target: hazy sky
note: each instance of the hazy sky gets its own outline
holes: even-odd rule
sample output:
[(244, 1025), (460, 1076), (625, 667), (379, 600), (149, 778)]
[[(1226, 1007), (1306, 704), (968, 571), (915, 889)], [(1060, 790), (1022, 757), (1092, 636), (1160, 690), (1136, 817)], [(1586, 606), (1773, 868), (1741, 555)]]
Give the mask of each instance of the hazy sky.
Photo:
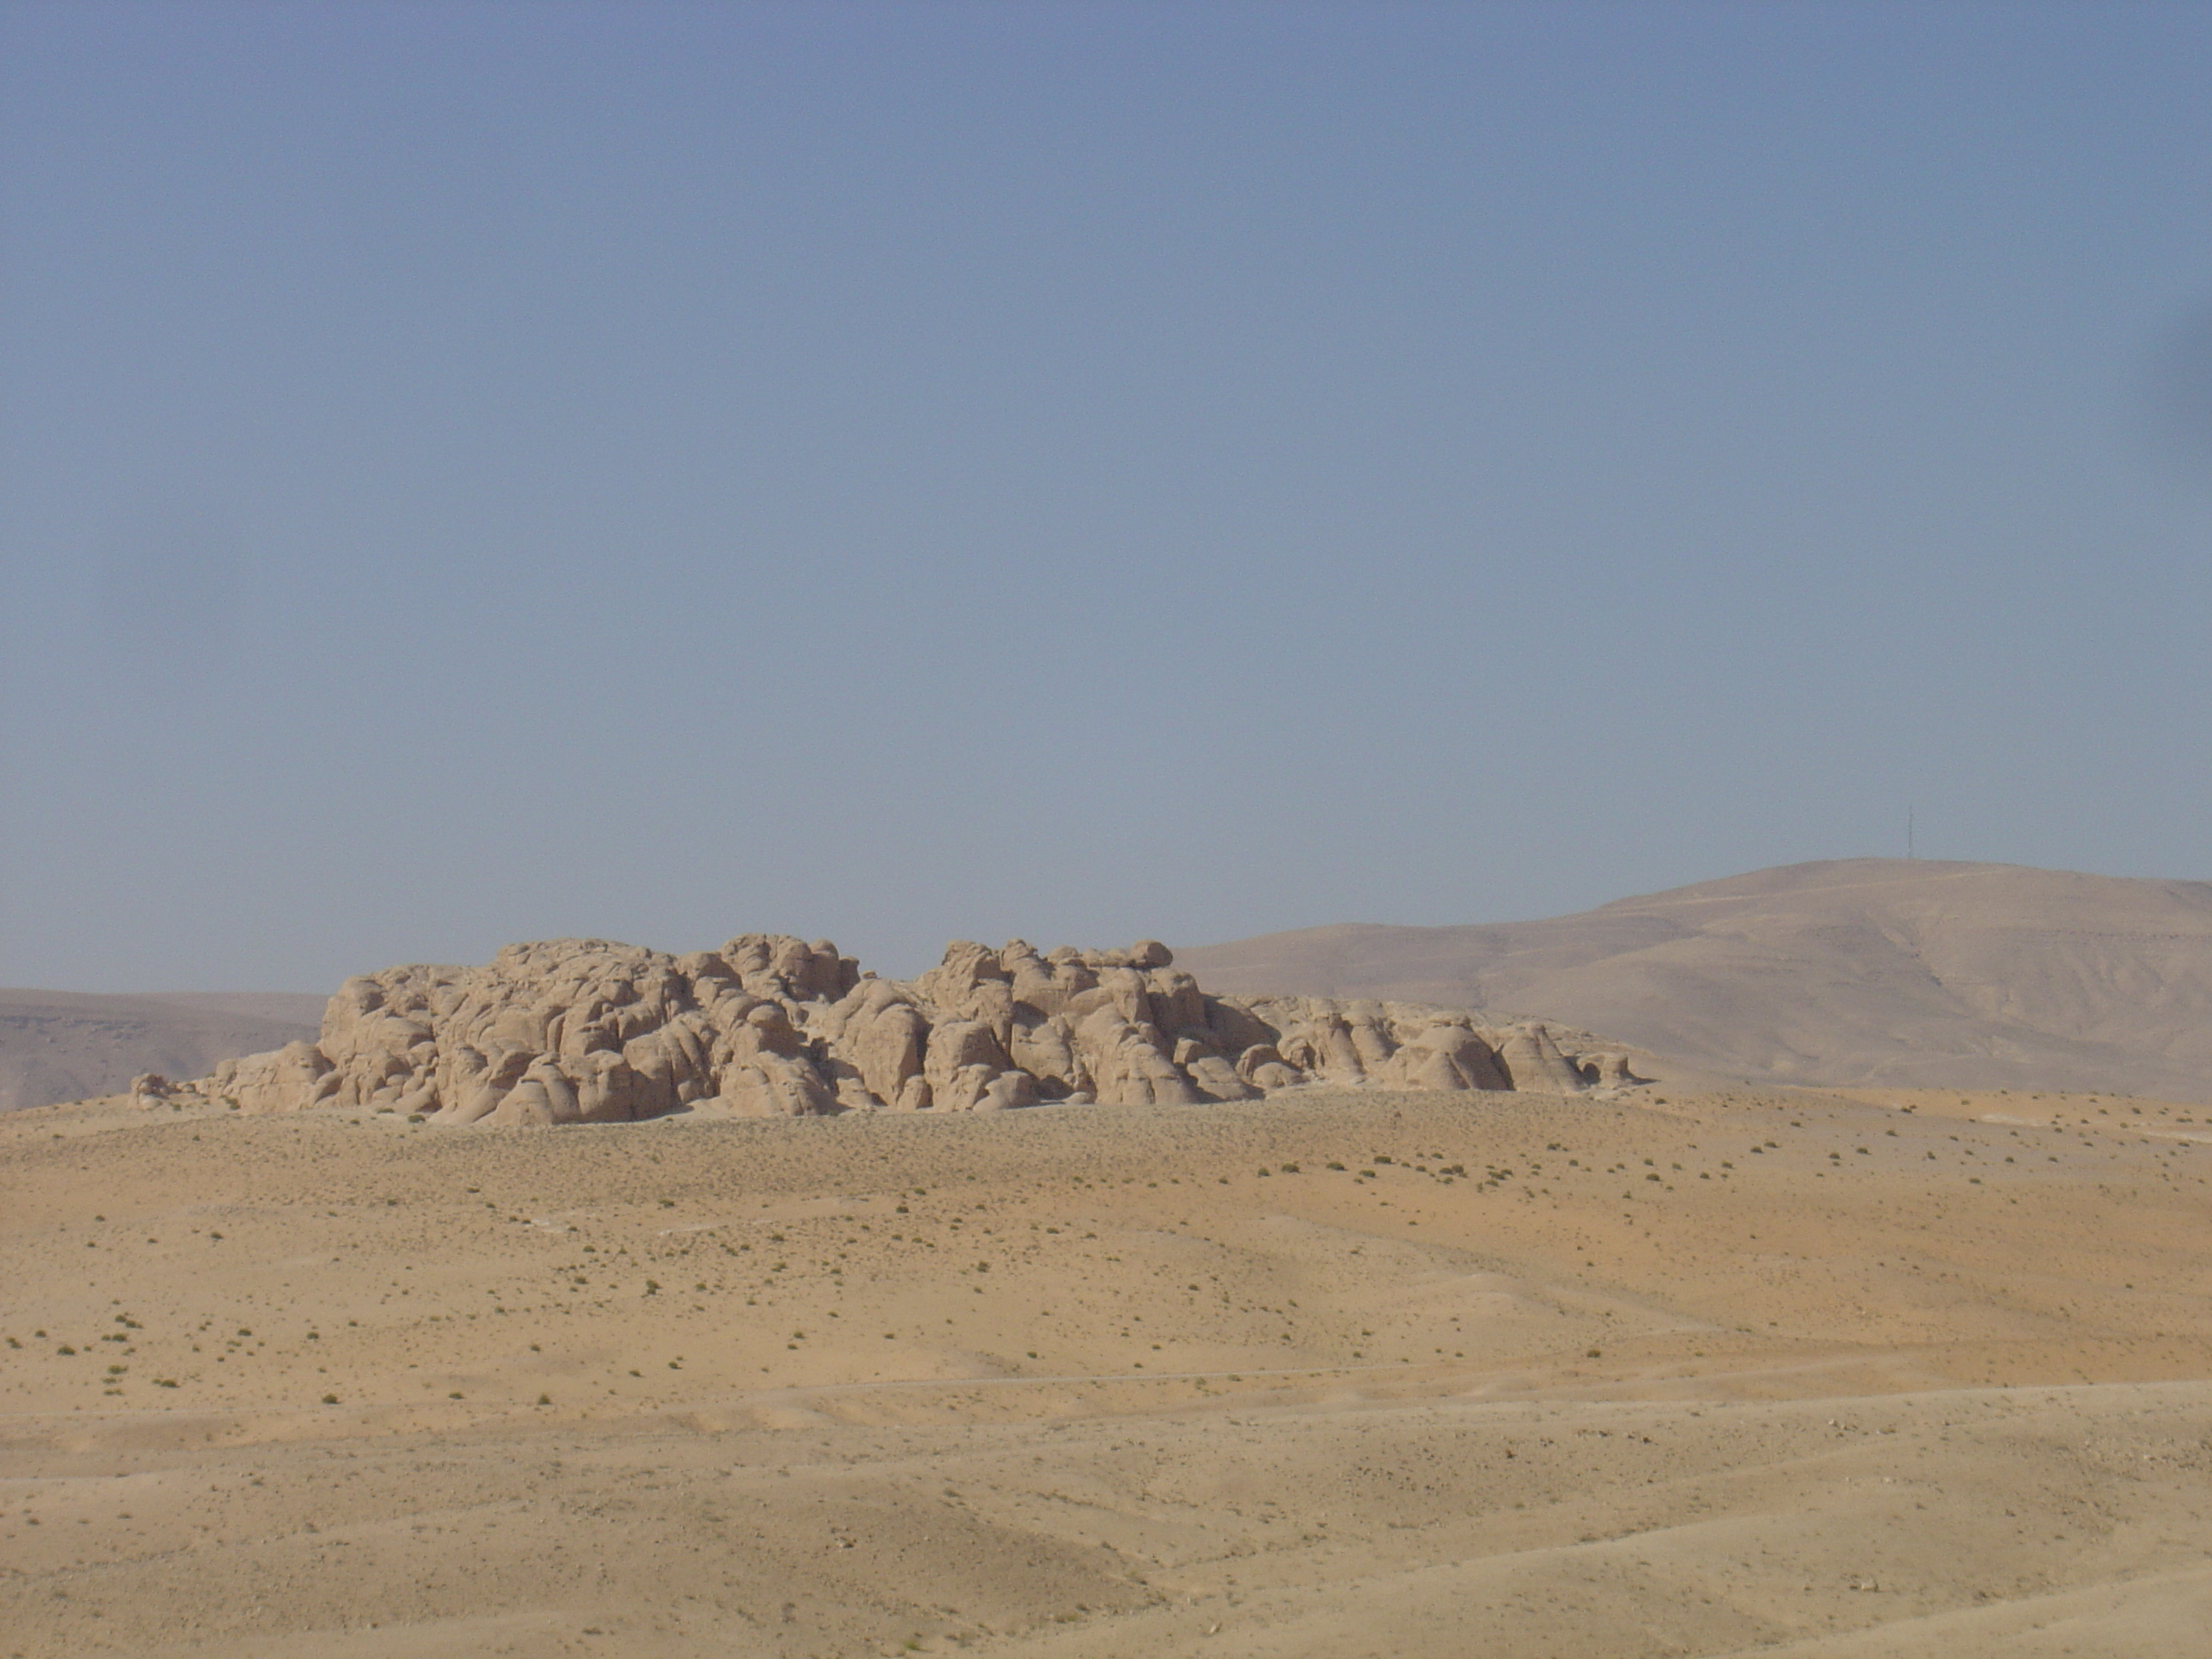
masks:
[(1438, 923), (1540, 915), (1769, 864), (1903, 850), (1910, 805), (1923, 855), (2206, 878), (2212, 583), (2211, 374), (2212, 8), (2005, 4), (1248, 5), (64, 4), (0, 7), (0, 982), (86, 988), (317, 988), (396, 960), (481, 961), (504, 939), (585, 933), (687, 950), (750, 929), (828, 935), (889, 972), (923, 966), (947, 939), (1202, 942), (1336, 920)]

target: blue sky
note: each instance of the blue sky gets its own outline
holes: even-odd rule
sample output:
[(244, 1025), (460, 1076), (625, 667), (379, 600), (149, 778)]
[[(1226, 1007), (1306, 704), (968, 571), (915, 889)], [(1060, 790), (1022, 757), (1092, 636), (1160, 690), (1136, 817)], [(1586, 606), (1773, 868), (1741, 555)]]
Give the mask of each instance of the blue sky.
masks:
[(2212, 8), (2100, 5), (152, 5), (0, 6), (0, 984), (318, 989), (389, 961), (482, 959), (503, 939), (584, 933), (686, 950), (756, 928), (829, 937), (892, 972), (922, 966), (948, 938), (1202, 942), (1330, 921), (1450, 922), (1539, 915), (1778, 862), (1902, 851), (1910, 805), (1923, 855), (2205, 878), (2212, 465), (2190, 419), (2212, 396)]

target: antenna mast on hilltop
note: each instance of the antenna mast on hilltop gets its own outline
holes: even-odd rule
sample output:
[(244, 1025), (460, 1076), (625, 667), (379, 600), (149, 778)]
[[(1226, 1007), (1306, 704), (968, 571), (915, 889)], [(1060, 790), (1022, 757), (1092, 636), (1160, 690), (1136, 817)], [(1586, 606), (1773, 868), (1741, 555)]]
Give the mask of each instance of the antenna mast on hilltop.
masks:
[(1909, 805), (1908, 809), (1908, 842), (1907, 855), (1909, 860), (1916, 858), (1914, 808)]

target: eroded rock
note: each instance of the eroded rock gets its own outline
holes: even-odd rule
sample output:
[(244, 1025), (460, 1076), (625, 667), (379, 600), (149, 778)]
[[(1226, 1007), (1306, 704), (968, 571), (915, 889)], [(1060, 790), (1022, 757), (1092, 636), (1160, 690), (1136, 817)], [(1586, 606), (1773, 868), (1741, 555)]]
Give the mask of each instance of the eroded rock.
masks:
[(1161, 1106), (1239, 1100), (1313, 1083), (1402, 1090), (1579, 1091), (1632, 1083), (1626, 1055), (1531, 1021), (1492, 1029), (1471, 1013), (1399, 1003), (1305, 998), (1237, 1000), (1209, 996), (1157, 940), (1105, 952), (955, 941), (939, 965), (906, 983), (866, 975), (830, 941), (746, 933), (715, 950), (678, 957), (598, 939), (510, 945), (480, 968), (410, 964), (348, 981), (329, 1001), (318, 1041), (227, 1062), (193, 1085), (144, 1078), (133, 1091), (148, 1103), (194, 1094), (253, 1113), (325, 1105), (504, 1127), (632, 1121), (686, 1110), (744, 1116), (813, 1115), (848, 1110), (996, 1111), (1048, 1102)]

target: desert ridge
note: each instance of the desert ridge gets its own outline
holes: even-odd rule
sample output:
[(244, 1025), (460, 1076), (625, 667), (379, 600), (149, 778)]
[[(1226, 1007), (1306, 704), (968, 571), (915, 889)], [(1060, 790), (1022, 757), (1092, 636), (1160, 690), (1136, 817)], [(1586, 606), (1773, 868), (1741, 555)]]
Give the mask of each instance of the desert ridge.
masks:
[(1447, 926), (1337, 925), (1185, 949), (1182, 962), (1218, 990), (1401, 999), (1447, 1006), (1513, 1007), (1596, 1031), (1661, 1059), (1662, 1069), (1782, 1085), (2123, 1093), (2168, 1100), (2212, 1100), (2212, 883), (2087, 874), (1980, 862), (1865, 858), (1789, 865), (1613, 902), (1583, 913), (1535, 921)]
[(154, 1104), (186, 1094), (254, 1114), (364, 1105), (447, 1125), (641, 1121), (682, 1111), (739, 1116), (819, 1115), (842, 1111), (993, 1112), (1049, 1101), (1116, 1105), (1238, 1102), (1316, 1083), (1457, 1091), (1615, 1089), (1633, 1080), (1626, 1049), (1536, 1020), (1493, 1024), (1473, 1011), (1312, 997), (1234, 999), (1208, 995), (1157, 941), (1113, 952), (954, 942), (939, 966), (908, 982), (878, 979), (828, 942), (752, 933), (682, 957), (594, 939), (512, 945), (480, 969), (410, 965), (349, 981), (328, 1003), (318, 1039), (228, 1062), (181, 1089), (161, 1078), (141, 1079), (136, 1091)]
[[(451, 1121), (485, 1102), (513, 1121), (562, 1121), (681, 1109), (732, 1113), (916, 1109), (992, 1110), (1012, 1099), (1220, 1099), (1286, 1085), (1275, 1060), (1310, 1081), (1492, 1086), (1491, 1060), (1522, 1089), (1574, 1086), (1543, 1047), (1558, 1048), (1585, 1086), (1606, 1086), (1606, 1053), (1626, 1052), (1636, 1072), (1684, 1082), (2122, 1093), (2157, 1099), (2212, 1098), (2212, 884), (1899, 858), (1852, 858), (1754, 872), (1540, 921), (1464, 927), (1328, 927), (1185, 950), (1147, 965), (1154, 947), (1083, 952), (960, 945), (929, 973), (867, 990), (866, 1009), (836, 1010), (867, 975), (826, 940), (744, 935), (718, 951), (614, 960), (629, 948), (578, 939), (519, 945), (485, 967), (397, 968), (349, 987), (362, 1007), (292, 998), (102, 998), (46, 990), (0, 993), (0, 1109), (118, 1091), (138, 1075), (192, 1079), (222, 1060), (300, 1042), (289, 1056), (226, 1072), (221, 1092), (250, 1109), (290, 1109), (323, 1088), (393, 1106), (407, 1094)], [(1075, 1000), (1103, 988), (1139, 1042), (1103, 1023), (1086, 1035)], [(785, 1024), (741, 1034), (732, 993), (783, 1008)], [(1491, 1062), (1448, 1030), (1456, 1021), (1483, 1040)], [(1203, 985), (1199, 1021), (1182, 1001), (1192, 975)], [(450, 1006), (465, 982), (478, 1004), (459, 1018)], [(417, 1050), (452, 1025), (452, 1053)], [(1220, 1020), (1242, 1006), (1266, 1030)]]
[(195, 1077), (226, 1058), (313, 1037), (324, 999), (275, 994), (116, 995), (28, 989), (0, 989), (0, 1112), (121, 1092), (140, 1074)]

